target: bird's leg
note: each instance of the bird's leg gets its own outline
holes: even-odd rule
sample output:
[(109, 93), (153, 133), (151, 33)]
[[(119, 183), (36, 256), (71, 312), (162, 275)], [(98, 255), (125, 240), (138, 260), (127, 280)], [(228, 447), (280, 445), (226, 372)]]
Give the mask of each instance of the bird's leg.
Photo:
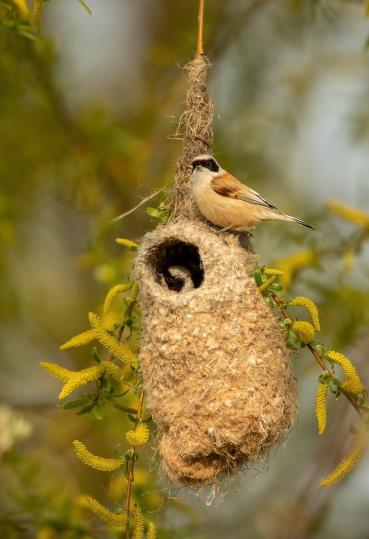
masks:
[(232, 226), (233, 225), (229, 225), (226, 227), (216, 231), (216, 234), (220, 234), (229, 230)]

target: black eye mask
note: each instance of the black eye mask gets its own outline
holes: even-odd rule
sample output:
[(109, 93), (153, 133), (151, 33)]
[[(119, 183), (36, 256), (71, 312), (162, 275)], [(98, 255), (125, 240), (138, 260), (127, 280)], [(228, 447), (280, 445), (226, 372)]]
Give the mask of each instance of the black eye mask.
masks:
[(208, 169), (209, 170), (214, 172), (218, 172), (219, 170), (219, 166), (216, 162), (215, 160), (210, 158), (211, 159), (207, 159), (197, 160), (192, 163), (192, 170), (193, 170), (198, 167), (201, 166)]

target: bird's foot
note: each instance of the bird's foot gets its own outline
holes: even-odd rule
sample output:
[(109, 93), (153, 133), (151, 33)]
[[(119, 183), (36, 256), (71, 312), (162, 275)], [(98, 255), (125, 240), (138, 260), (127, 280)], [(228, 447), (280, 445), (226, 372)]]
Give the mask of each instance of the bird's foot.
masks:
[(216, 231), (216, 234), (220, 234), (225, 232), (231, 229), (232, 225), (230, 225), (226, 227)]

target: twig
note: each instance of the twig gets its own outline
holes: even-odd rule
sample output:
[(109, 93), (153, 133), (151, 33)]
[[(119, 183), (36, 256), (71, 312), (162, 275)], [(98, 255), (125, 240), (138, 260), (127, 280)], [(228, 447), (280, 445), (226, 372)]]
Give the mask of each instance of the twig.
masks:
[[(134, 481), (134, 465), (136, 454), (136, 447), (133, 447), (133, 451), (131, 457), (128, 468), (128, 481), (126, 493), (125, 508), (127, 519), (125, 529), (125, 538), (129, 539), (129, 526), (130, 508), (132, 488), (132, 484)], [(121, 405), (113, 399), (110, 399), (112, 406), (118, 409), (132, 414), (136, 414), (136, 417), (140, 419), (142, 417), (142, 413), (144, 398), (144, 391), (142, 390), (139, 402), (137, 409)], [(136, 300), (129, 303), (125, 313), (125, 320), (131, 317)], [(122, 338), (125, 327), (125, 322), (123, 322), (118, 332), (117, 340), (120, 342)], [(109, 356), (112, 362), (114, 355)], [(146, 201), (147, 199), (141, 201), (140, 205)], [(137, 428), (137, 424), (135, 424), (134, 431)], [(156, 193), (155, 193), (149, 198), (152, 198)]]
[(204, 54), (203, 36), (204, 24), (204, 22), (205, 0), (199, 0), (198, 21), (198, 26), (197, 47), (197, 56), (200, 56)]
[[(126, 511), (127, 519), (125, 531), (125, 539), (129, 539), (129, 526), (130, 506), (132, 489), (132, 485), (134, 481), (134, 467), (136, 452), (136, 447), (133, 447), (132, 455), (130, 461), (128, 472), (128, 479), (126, 499)], [(142, 391), (140, 399), (136, 416), (140, 419), (142, 417), (142, 413), (144, 398), (144, 392)], [(136, 430), (137, 427), (137, 423), (133, 429)]]
[(163, 191), (163, 189), (159, 189), (150, 195), (141, 200), (139, 204), (127, 211), (108, 221), (108, 222), (105, 226), (109, 225), (116, 222), (125, 217), (131, 214), (135, 211), (140, 207), (153, 198)]
[[(311, 344), (307, 344), (307, 347), (323, 371), (327, 373), (329, 377), (333, 379), (334, 375), (332, 371), (325, 365), (323, 358), (320, 355), (314, 348)], [(341, 389), (342, 393), (347, 399), (353, 407), (359, 416), (362, 422), (365, 418), (365, 417), (357, 404), (351, 396), (345, 391)], [(284, 318), (290, 320), (292, 324), (296, 321), (292, 318), (284, 308), (281, 311)], [(283, 303), (274, 292), (271, 295), (277, 306), (283, 305)]]

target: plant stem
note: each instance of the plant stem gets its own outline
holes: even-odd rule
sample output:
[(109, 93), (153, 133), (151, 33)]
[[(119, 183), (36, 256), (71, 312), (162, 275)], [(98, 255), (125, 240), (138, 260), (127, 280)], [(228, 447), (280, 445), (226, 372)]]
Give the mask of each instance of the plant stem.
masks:
[(137, 409), (122, 405), (115, 401), (115, 399), (111, 399), (113, 398), (109, 399), (110, 404), (115, 408), (121, 411), (123, 411), (132, 414), (137, 414)]
[[(132, 485), (134, 481), (134, 467), (136, 452), (136, 447), (133, 447), (133, 451), (132, 456), (130, 460), (128, 472), (128, 481), (126, 499), (126, 511), (127, 519), (125, 531), (125, 539), (129, 539), (129, 528), (130, 506), (132, 489)], [(144, 393), (142, 390), (139, 402), (136, 417), (141, 418), (142, 416), (143, 405), (144, 399)], [(136, 430), (137, 427), (137, 423), (133, 429)]]
[[(132, 489), (132, 485), (134, 481), (134, 466), (136, 454), (136, 447), (133, 447), (133, 451), (131, 457), (128, 468), (128, 481), (126, 493), (125, 508), (127, 519), (125, 530), (125, 539), (129, 539), (129, 527), (130, 509)], [(142, 391), (137, 409), (121, 405), (114, 400), (116, 399), (109, 399), (112, 406), (120, 410), (133, 414), (141, 420), (144, 398), (144, 392)], [(124, 316), (124, 320), (118, 332), (117, 339), (120, 342), (122, 338), (125, 327), (125, 321), (131, 317), (136, 300), (129, 302)], [(110, 358), (111, 362), (114, 357), (113, 353)], [(134, 431), (137, 427), (137, 424), (134, 425)]]
[[(134, 306), (136, 302), (136, 300), (135, 300), (130, 303), (129, 304), (126, 310), (124, 318), (125, 320), (122, 324), (120, 328), (117, 336), (117, 340), (120, 342), (122, 338), (125, 327), (125, 321), (129, 318), (131, 317)], [(113, 362), (114, 356), (114, 354), (111, 354), (109, 360)]]
[(197, 56), (200, 56), (204, 54), (203, 36), (204, 24), (204, 22), (205, 0), (199, 0), (198, 21), (198, 26), (197, 47)]
[[(328, 374), (330, 378), (334, 378), (333, 372), (328, 368), (323, 359), (318, 352), (314, 348), (311, 344), (306, 344), (307, 347), (322, 370)], [(353, 407), (363, 422), (365, 418), (364, 415), (355, 401), (350, 394), (345, 391), (341, 389), (342, 393), (347, 399)], [(292, 324), (296, 321), (292, 318), (284, 308), (281, 311), (284, 318), (290, 320)], [(281, 306), (283, 303), (278, 297), (275, 293), (272, 293), (272, 297), (275, 302), (277, 306)]]

